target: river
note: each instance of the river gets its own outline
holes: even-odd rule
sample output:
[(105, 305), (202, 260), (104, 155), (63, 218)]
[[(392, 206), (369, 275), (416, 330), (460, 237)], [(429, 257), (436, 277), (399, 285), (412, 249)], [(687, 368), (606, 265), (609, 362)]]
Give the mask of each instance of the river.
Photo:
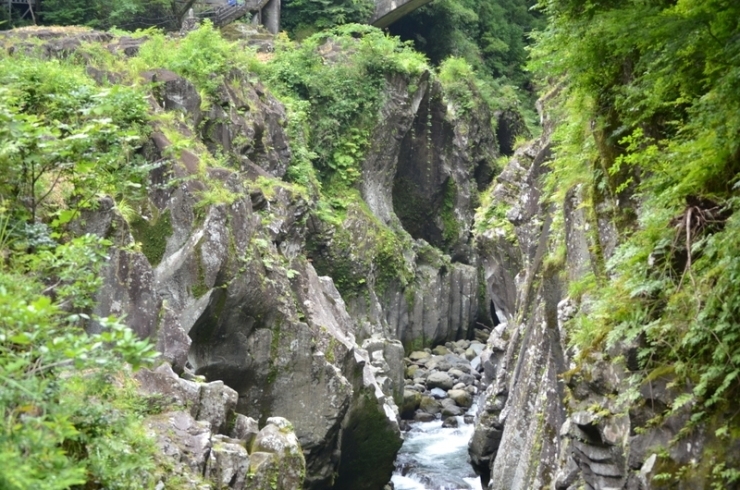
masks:
[[(458, 418), (459, 428), (443, 428), (441, 420), (430, 422), (412, 422), (412, 429), (405, 434), (405, 439), (396, 460), (396, 469), (392, 478), (395, 490), (481, 490), (481, 484), (468, 461), (468, 442), (473, 435), (474, 424), (465, 424), (462, 416)], [(469, 415), (475, 413), (475, 404), (468, 412)]]

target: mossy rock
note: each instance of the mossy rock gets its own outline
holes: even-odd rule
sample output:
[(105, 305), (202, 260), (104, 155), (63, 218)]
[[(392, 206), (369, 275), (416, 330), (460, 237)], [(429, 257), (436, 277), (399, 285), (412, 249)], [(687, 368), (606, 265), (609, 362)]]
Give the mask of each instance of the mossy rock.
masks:
[(334, 490), (376, 490), (383, 487), (390, 479), (394, 468), (395, 456), (403, 443), (398, 428), (394, 428), (381, 407), (371, 394), (363, 393), (359, 398), (356, 406), (350, 414), (342, 435), (342, 457), (339, 467), (339, 474), (334, 486)]
[(152, 267), (156, 267), (161, 261), (164, 256), (166, 249), (167, 240), (173, 232), (171, 220), (170, 211), (168, 209), (160, 215), (147, 220), (140, 215), (130, 223), (132, 235), (136, 241), (141, 243), (142, 251), (149, 261)]

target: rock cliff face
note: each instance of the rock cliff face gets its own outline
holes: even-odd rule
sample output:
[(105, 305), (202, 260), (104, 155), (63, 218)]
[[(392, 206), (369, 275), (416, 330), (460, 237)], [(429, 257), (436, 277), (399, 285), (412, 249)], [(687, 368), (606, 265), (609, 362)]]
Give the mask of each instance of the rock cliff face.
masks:
[[(559, 490), (593, 489), (617, 489), (642, 490), (674, 487), (653, 476), (701, 459), (705, 451), (712, 453), (719, 442), (704, 430), (696, 430), (676, 444), (671, 442), (688, 420), (688, 412), (657, 419), (681, 392), (671, 387), (670, 375), (647, 381), (639, 387), (638, 400), (626, 399), (632, 373), (637, 370), (637, 345), (619, 345), (606, 352), (578, 353), (568, 344), (568, 323), (580, 308), (588, 308), (587, 298), (569, 298), (568, 285), (590, 273), (599, 274), (603, 264), (613, 254), (620, 235), (606, 211), (606, 202), (589, 212), (581, 188), (574, 189), (562, 203), (543, 202), (541, 188), (550, 152), (550, 137), (553, 124), (549, 120), (541, 137), (518, 149), (491, 188), (490, 204), (480, 211), (478, 218), (485, 223), (476, 236), (488, 293), (500, 323), (493, 330), (481, 356), (487, 387), (479, 402), (475, 433), (469, 445), (471, 461), (486, 488), (500, 490), (548, 488)], [(698, 473), (687, 478), (680, 488), (708, 488), (708, 474)], [(721, 454), (735, 454), (731, 448)], [(653, 418), (655, 425), (645, 424)]]
[[(127, 314), (139, 335), (155, 338), (166, 359), (181, 373), (187, 364), (209, 380), (221, 380), (238, 393), (235, 410), (264, 424), (274, 414), (292, 421), (307, 461), (306, 488), (325, 488), (331, 484), (345, 450), (352, 458), (359, 449), (341, 433), (358, 410), (363, 419), (374, 417), (374, 434), (388, 447), (379, 449), (375, 480), (359, 471), (358, 475), (380, 487), (390, 474), (394, 452), (401, 444), (392, 392), (383, 393), (381, 370), (372, 366), (369, 354), (355, 342), (356, 327), (330, 277), (320, 278), (303, 254), (307, 215), (312, 204), (279, 180), (288, 166), (290, 153), (282, 127), (285, 118), (281, 105), (261, 88), (242, 79), (241, 92), (229, 85), (222, 87), (223, 104), (205, 114), (197, 110), (184, 112), (205, 134), (195, 135), (207, 148), (216, 145), (220, 151), (237, 153), (243, 170), (210, 169), (205, 177), (198, 174), (200, 158), (195, 151), (183, 150), (177, 155), (165, 134), (154, 132), (149, 150), (155, 159), (168, 162), (152, 173), (151, 212), (144, 223), (120, 224), (121, 245), (140, 241), (143, 252), (117, 250), (109, 266), (97, 313)], [(172, 111), (200, 107), (198, 96), (187, 81), (169, 72), (160, 72), (157, 79), (165, 79), (159, 101), (178, 100)], [(205, 186), (221, 186), (234, 197), (231, 203), (199, 206)], [(96, 226), (102, 234), (110, 235), (101, 222), (116, 222), (116, 214), (101, 209), (88, 220), (88, 226)], [(390, 342), (388, 349), (377, 351), (377, 359), (402, 357), (402, 346)], [(237, 115), (236, 107), (251, 106), (250, 119)], [(271, 181), (268, 191), (253, 185), (257, 178)]]
[[(443, 88), (427, 73), (413, 80), (397, 75), (387, 76), (385, 98), (362, 169), (357, 201), (350, 203), (345, 222), (338, 226), (319, 219), (317, 197), (283, 180), (292, 159), (285, 109), (259, 82), (234, 71), (207, 105), (191, 82), (164, 68), (141, 73), (142, 81), (152, 84), (149, 99), (155, 123), (141, 154), (159, 165), (151, 171), (147, 198), (138, 217), (126, 220), (106, 197), (76, 225), (79, 231), (98, 234), (114, 241), (95, 313), (122, 315), (137, 334), (154, 340), (166, 364), (142, 377), (143, 390), (168, 392), (174, 406), (149, 424), (165, 453), (193, 472), (204, 475), (217, 488), (381, 489), (389, 480), (400, 441), (398, 406), (404, 400), (404, 351), (472, 337), (476, 322), (491, 326), (490, 300), (480, 282), (478, 254), (472, 243), (472, 222), (479, 191), (493, 178), (492, 161), (498, 152), (487, 109), (479, 108), (458, 117), (445, 100)], [(86, 35), (84, 42), (102, 42), (114, 55), (135, 56), (138, 42), (102, 35)], [(64, 45), (68, 51), (46, 56), (69, 56), (82, 42), (54, 34), (51, 47)], [(101, 83), (109, 83), (118, 76), (90, 65), (88, 72)], [(210, 165), (214, 156), (224, 157), (229, 166)]]
[[(345, 291), (350, 290), (345, 296), (349, 313), (359, 324), (358, 339), (379, 336), (400, 339), (407, 351), (472, 336), (476, 321), (489, 324), (488, 304), (480, 293), (477, 265), (480, 259), (472, 247), (472, 226), (479, 193), (493, 178), (493, 161), (498, 154), (496, 139), (490, 126), (491, 113), (482, 107), (457, 119), (443, 96), (443, 88), (426, 74), (416, 81), (397, 76), (386, 79), (386, 100), (362, 165), (362, 176), (359, 186), (366, 210), (350, 210), (348, 219), (338, 229), (319, 222), (310, 232), (310, 256), (321, 272), (332, 276)], [(393, 250), (383, 243), (384, 226), (398, 236), (404, 245)], [(353, 288), (358, 279), (362, 288)]]

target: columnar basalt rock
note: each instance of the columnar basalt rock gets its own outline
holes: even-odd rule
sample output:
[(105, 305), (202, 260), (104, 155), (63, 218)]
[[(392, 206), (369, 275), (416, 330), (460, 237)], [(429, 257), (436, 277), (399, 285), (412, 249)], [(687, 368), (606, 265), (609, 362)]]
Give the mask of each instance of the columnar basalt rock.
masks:
[[(169, 364), (165, 363), (153, 370), (141, 370), (136, 375), (141, 393), (163, 412), (149, 417), (143, 423), (153, 435), (164, 456), (171, 458), (167, 466), (172, 468), (159, 484), (163, 488), (203, 489), (205, 484), (214, 489), (298, 490), (302, 488), (305, 471), (305, 460), (292, 426), (287, 420), (277, 417), (268, 419), (262, 430), (258, 430), (257, 421), (234, 412), (237, 396), (236, 392), (219, 381), (208, 383), (183, 379), (176, 375)], [(227, 429), (231, 431), (230, 435), (223, 434)], [(266, 459), (270, 464), (262, 464)]]
[[(491, 113), (481, 104), (463, 116), (455, 115), (445, 101), (442, 86), (425, 73), (416, 81), (398, 75), (387, 78), (385, 91), (388, 95), (380, 111), (380, 118), (371, 138), (371, 145), (362, 163), (361, 194), (372, 215), (350, 211), (342, 229), (351, 230), (352, 244), (345, 243), (343, 233), (316, 222), (310, 233), (311, 255), (321, 272), (363, 282), (363, 294), (351, 294), (346, 297), (349, 312), (359, 325), (358, 338), (364, 339), (375, 335), (398, 338), (408, 351), (472, 336), (474, 328), (481, 315), (490, 318), (489, 303), (481, 294), (477, 265), (480, 260), (472, 242), (472, 227), (479, 189), (484, 188), (493, 177), (492, 162), (497, 155), (496, 138), (490, 126)], [(363, 268), (361, 256), (378, 249), (383, 226), (399, 237), (403, 247), (402, 264), (392, 271), (386, 271), (385, 257)], [(398, 268), (403, 269), (404, 280), (398, 277)]]

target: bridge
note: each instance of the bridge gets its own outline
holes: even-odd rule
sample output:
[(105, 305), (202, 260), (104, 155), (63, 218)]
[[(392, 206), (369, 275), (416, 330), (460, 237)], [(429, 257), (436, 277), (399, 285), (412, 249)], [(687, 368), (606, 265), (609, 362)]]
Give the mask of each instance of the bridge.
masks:
[(432, 1), (433, 0), (376, 0), (376, 9), (374, 14), (369, 23), (376, 27), (383, 28), (387, 27), (416, 9)]

